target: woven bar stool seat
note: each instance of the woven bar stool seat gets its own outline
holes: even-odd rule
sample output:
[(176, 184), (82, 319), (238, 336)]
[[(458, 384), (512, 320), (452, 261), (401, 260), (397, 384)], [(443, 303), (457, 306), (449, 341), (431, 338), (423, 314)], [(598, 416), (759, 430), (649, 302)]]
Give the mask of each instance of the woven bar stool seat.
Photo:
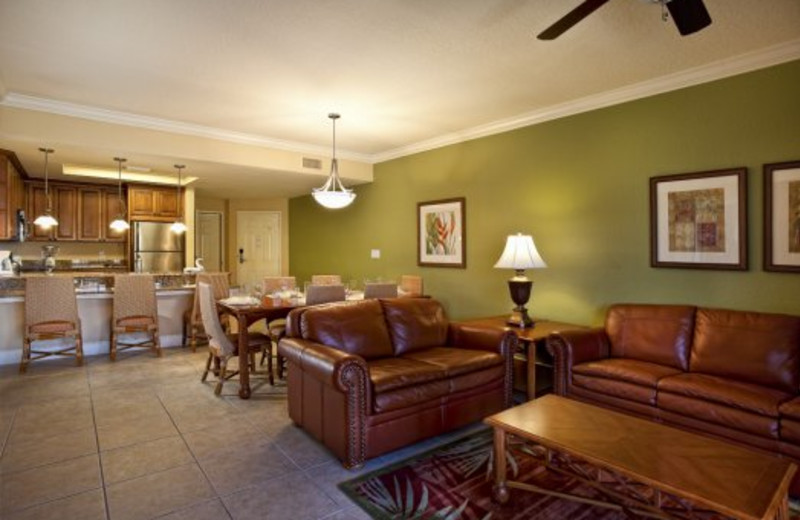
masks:
[(145, 274), (129, 274), (114, 276), (114, 291), (111, 333), (110, 360), (115, 362), (118, 352), (132, 348), (149, 348), (158, 356), (162, 355), (159, 336), (157, 303), (153, 276)]

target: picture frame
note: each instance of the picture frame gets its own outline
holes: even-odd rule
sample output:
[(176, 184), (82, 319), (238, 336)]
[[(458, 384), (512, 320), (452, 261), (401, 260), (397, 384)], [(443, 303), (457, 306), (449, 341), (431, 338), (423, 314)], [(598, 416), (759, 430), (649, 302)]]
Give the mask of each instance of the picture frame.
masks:
[(764, 258), (763, 269), (767, 271), (800, 273), (800, 161), (784, 162), (763, 165), (764, 196)]
[(417, 228), (418, 266), (466, 268), (466, 203), (464, 197), (422, 202), (417, 203)]
[(650, 215), (651, 267), (735, 270), (744, 270), (748, 269), (747, 248), (747, 169), (743, 167), (730, 169), (650, 177)]

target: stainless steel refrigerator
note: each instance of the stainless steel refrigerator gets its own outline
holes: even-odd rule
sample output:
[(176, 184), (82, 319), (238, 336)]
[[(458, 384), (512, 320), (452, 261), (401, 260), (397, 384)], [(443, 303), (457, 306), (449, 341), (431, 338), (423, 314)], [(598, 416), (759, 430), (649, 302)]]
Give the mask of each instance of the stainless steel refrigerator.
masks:
[(170, 230), (172, 223), (148, 222), (133, 222), (133, 251), (132, 258), (135, 271), (149, 273), (181, 273), (185, 265), (184, 245), (185, 233), (177, 234)]

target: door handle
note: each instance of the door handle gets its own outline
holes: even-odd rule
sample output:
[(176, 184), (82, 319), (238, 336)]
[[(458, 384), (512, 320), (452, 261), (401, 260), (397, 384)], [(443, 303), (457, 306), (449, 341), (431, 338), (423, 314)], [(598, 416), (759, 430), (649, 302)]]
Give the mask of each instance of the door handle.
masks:
[(244, 256), (244, 252), (243, 248), (239, 248), (239, 263), (241, 264), (245, 262)]

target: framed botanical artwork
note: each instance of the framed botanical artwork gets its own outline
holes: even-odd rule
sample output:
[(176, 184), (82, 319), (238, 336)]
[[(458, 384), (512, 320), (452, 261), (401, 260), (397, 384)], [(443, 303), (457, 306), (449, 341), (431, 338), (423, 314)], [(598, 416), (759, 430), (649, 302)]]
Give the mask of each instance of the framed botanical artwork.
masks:
[(747, 215), (747, 168), (734, 169), (651, 177), (650, 182), (651, 241), (651, 267), (658, 267), (741, 270), (747, 270), (747, 235), (746, 231)]
[(764, 270), (771, 271), (796, 272), (800, 273), (800, 161), (764, 164)]
[(418, 218), (418, 266), (425, 266), (466, 268), (465, 241), (465, 198), (457, 198), (417, 203)]

